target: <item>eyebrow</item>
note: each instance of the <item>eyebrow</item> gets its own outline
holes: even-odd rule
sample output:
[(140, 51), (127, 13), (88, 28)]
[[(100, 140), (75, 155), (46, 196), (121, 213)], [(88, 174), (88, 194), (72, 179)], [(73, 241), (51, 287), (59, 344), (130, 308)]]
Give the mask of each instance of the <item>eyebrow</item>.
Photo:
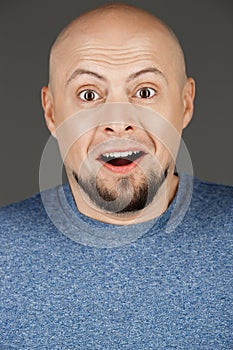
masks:
[(144, 69), (132, 74), (128, 77), (127, 82), (128, 82), (135, 79), (141, 75), (148, 73), (155, 73), (153, 74), (158, 75), (163, 78), (164, 81), (167, 82), (167, 78), (166, 77), (158, 68), (154, 67), (150, 67), (145, 69)]
[(106, 79), (102, 76), (95, 72), (83, 69), (77, 68), (71, 75), (69, 79), (67, 80), (66, 85), (66, 86), (70, 84), (70, 82), (74, 80), (77, 76), (84, 75), (86, 74), (89, 75), (93, 76), (101, 80), (106, 81)]
[[(90, 75), (95, 77), (100, 80), (102, 80), (106, 82), (107, 80), (106, 78), (95, 72), (83, 69), (77, 68), (71, 75), (69, 79), (67, 80), (66, 85), (67, 87), (77, 76), (84, 75)], [(148, 73), (153, 73), (156, 75), (158, 75), (163, 78), (164, 81), (167, 82), (167, 80), (164, 74), (158, 68), (154, 67), (150, 67), (139, 71), (132, 74), (127, 78), (127, 82), (129, 82), (137, 78), (141, 75)]]

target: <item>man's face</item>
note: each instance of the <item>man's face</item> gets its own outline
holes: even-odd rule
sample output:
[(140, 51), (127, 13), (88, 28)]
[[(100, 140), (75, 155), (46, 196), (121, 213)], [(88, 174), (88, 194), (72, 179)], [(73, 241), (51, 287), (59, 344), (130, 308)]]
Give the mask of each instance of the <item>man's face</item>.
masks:
[[(115, 107), (116, 103), (137, 105), (158, 113), (180, 133), (191, 117), (185, 114), (186, 103), (181, 79), (178, 72), (175, 45), (167, 34), (162, 30), (143, 22), (142, 29), (129, 20), (124, 19), (115, 21), (114, 17), (110, 28), (106, 27), (102, 20), (81, 23), (77, 28), (70, 32), (69, 37), (57, 52), (54, 59), (55, 65), (54, 71), (52, 104), (54, 119), (54, 128), (58, 127), (72, 116), (84, 111), (88, 114), (91, 108), (107, 105)], [(134, 120), (126, 113), (120, 113), (117, 119), (108, 118), (107, 112), (103, 120), (97, 120), (93, 127), (80, 134), (70, 148), (65, 160), (65, 164), (69, 180), (74, 189), (76, 181), (94, 205), (105, 211), (119, 212), (134, 212), (141, 209), (153, 200), (158, 190), (168, 175), (173, 176), (174, 160), (163, 142), (151, 132), (147, 121), (147, 127), (143, 127), (143, 122)], [(86, 124), (84, 119), (79, 119), (79, 123)]]

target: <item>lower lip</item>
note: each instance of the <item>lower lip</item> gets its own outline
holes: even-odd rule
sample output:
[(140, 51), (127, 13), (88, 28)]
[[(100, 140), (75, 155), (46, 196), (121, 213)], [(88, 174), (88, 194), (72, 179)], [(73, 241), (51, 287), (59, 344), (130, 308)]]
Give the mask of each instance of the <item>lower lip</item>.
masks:
[(144, 156), (144, 155), (142, 156), (133, 162), (127, 165), (123, 166), (114, 166), (109, 163), (107, 163), (101, 162), (105, 168), (111, 171), (112, 172), (120, 174), (126, 173), (130, 172), (137, 167), (138, 163), (141, 161)]

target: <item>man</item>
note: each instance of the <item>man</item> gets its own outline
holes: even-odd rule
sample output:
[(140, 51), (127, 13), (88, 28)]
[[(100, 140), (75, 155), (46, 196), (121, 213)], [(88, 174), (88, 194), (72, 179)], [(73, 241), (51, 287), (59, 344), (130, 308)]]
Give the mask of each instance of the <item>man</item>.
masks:
[(49, 86), (42, 89), (42, 103), (48, 128), (57, 140), (65, 166), (69, 184), (48, 190), (27, 200), (2, 209), (2, 238), (4, 275), (2, 292), (1, 343), (3, 348), (52, 349), (226, 349), (231, 348), (230, 309), (230, 250), (229, 237), (232, 232), (232, 191), (230, 187), (204, 183), (180, 173), (176, 158), (182, 132), (192, 118), (195, 88), (193, 79), (186, 76), (183, 54), (177, 39), (170, 29), (158, 19), (144, 11), (124, 4), (111, 4), (96, 9), (77, 18), (59, 35), (51, 50)]

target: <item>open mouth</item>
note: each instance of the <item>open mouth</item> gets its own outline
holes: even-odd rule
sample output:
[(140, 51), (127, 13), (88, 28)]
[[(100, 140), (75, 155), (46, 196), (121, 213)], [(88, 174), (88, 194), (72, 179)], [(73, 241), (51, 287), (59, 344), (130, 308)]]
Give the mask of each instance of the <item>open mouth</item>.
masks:
[(122, 152), (118, 152), (104, 153), (97, 159), (104, 163), (108, 167), (114, 168), (112, 167), (121, 168), (119, 167), (127, 168), (131, 167), (130, 168), (134, 165), (136, 166), (137, 161), (139, 161), (145, 154), (144, 152), (140, 151), (126, 151)]

